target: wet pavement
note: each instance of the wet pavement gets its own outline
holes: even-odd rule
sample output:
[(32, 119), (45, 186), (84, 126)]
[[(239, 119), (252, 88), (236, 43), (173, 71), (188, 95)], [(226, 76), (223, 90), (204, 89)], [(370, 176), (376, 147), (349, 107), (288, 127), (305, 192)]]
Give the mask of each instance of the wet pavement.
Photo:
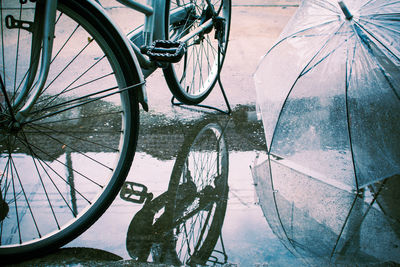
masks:
[[(88, 230), (76, 239), (54, 253), (20, 264), (24, 266), (164, 266), (181, 265), (185, 262), (192, 265), (245, 266), (394, 266), (400, 262), (400, 235), (398, 197), (393, 189), (399, 184), (396, 179), (370, 186), (362, 197), (314, 179), (311, 176), (278, 164), (287, 180), (283, 182), (270, 179), (267, 165), (263, 127), (255, 106), (256, 98), (252, 76), (260, 59), (277, 38), (280, 31), (296, 10), (297, 1), (248, 1), (233, 1), (233, 9), (229, 50), (222, 73), (221, 79), (233, 110), (231, 117), (212, 110), (171, 106), (171, 96), (160, 71), (148, 79), (147, 85), (150, 112), (141, 112), (141, 125), (137, 151), (132, 167), (122, 191), (104, 215)], [(206, 186), (202, 186), (202, 193), (194, 197), (190, 193), (196, 190), (196, 185), (179, 181), (179, 176), (184, 173), (188, 176), (211, 179)], [(218, 85), (204, 103), (226, 110)], [(162, 222), (172, 213), (182, 215), (182, 229)], [(131, 188), (147, 190), (143, 200), (129, 194)], [(191, 212), (186, 211), (196, 200), (199, 208)], [(120, 10), (110, 8), (110, 12), (117, 18)]]

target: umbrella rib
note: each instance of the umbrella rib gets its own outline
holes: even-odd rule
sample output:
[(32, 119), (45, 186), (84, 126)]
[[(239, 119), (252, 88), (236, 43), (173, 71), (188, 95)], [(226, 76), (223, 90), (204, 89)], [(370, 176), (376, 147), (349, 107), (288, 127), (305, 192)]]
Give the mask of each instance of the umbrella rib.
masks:
[[(348, 133), (350, 150), (356, 186), (357, 192), (359, 192), (359, 186), (356, 166), (354, 154), (352, 138), (351, 125), (350, 126), (351, 121), (349, 107), (348, 97), (349, 83), (348, 81), (350, 81), (352, 76), (352, 67), (354, 64), (356, 51), (358, 47), (357, 44), (361, 47), (364, 47), (362, 39), (360, 35), (356, 34), (357, 38), (357, 42), (355, 44), (353, 48), (352, 59), (350, 63), (349, 51), (347, 51), (346, 69), (345, 84), (345, 104), (347, 123), (347, 129)], [(376, 63), (382, 73), (393, 91), (395, 95), (399, 98), (399, 96), (396, 92), (395, 88), (391, 83), (388, 77), (380, 64), (376, 60)], [(373, 52), (368, 52), (372, 56), (376, 57)]]
[(358, 180), (357, 178), (354, 154), (353, 147), (351, 129), (350, 120), (350, 116), (348, 98), (348, 90), (349, 86), (348, 81), (349, 81), (351, 76), (352, 76), (352, 67), (354, 63), (355, 59), (355, 52), (357, 47), (356, 43), (353, 48), (353, 54), (351, 64), (349, 68), (350, 61), (349, 63), (349, 54), (348, 56), (349, 51), (347, 50), (346, 64), (345, 77), (345, 105), (347, 124), (347, 129), (348, 133), (350, 150), (352, 162), (354, 173), (354, 177), (356, 185), (357, 193), (359, 190)]
[[(379, 204), (377, 201), (377, 198), (381, 191), (382, 187), (381, 187), (378, 192), (377, 194), (376, 192), (372, 200), (368, 205), (368, 206), (358, 224), (356, 229), (353, 229), (354, 230), (349, 237), (346, 242), (347, 243), (354, 237), (355, 231), (355, 230), (359, 231), (360, 228), (362, 224), (366, 218), (373, 206), (376, 201), (379, 206)], [(339, 241), (339, 238), (342, 234), (344, 230), (351, 213), (352, 213), (353, 208), (354, 208), (357, 201), (358, 195), (359, 194), (357, 194), (353, 202), (349, 212), (345, 220), (345, 222), (341, 230), (340, 235), (338, 238), (331, 256), (332, 257)], [(385, 180), (382, 185), (383, 186), (386, 182), (388, 180)], [(346, 247), (346, 245), (342, 247)], [(384, 214), (386, 213), (384, 212), (383, 212)]]
[[(385, 79), (387, 81), (393, 92), (396, 96), (399, 100), (400, 98), (400, 96), (391, 82), (388, 75), (386, 73), (384, 69), (380, 63), (379, 60), (375, 60), (375, 62)], [(380, 44), (392, 55), (398, 60), (400, 61), (400, 58), (396, 55), (381, 42), (373, 35), (364, 29), (361, 25), (357, 23), (358, 26), (365, 31)], [(368, 50), (368, 52), (372, 57), (377, 58), (377, 57), (370, 47)], [(358, 42), (362, 45), (364, 41), (363, 40), (360, 35), (356, 35), (360, 38), (358, 38)], [(387, 57), (387, 59), (395, 65), (390, 58)], [(364, 47), (366, 46), (361, 46)]]
[(334, 53), (338, 49), (344, 44), (348, 41), (347, 40), (343, 40), (343, 42), (341, 43), (334, 49), (325, 56), (322, 58), (317, 62), (309, 68), (304, 70), (303, 71), (300, 75), (300, 77), (304, 76), (306, 74), (317, 66), (326, 59)]
[[(291, 244), (293, 247), (293, 240), (289, 238), (288, 233), (287, 233), (280, 215), (279, 209), (277, 203), (277, 202), (274, 185), (272, 177), (272, 173), (271, 164), (270, 154), (268, 154), (268, 159), (269, 169), (271, 184), (272, 189), (275, 209), (278, 217), (279, 223), (280, 223), (285, 236)], [(285, 243), (284, 246), (286, 247)]]
[[(309, 61), (300, 73), (298, 77), (296, 79), (289, 91), (282, 105), (282, 107), (279, 113), (276, 125), (280, 122), (283, 111), (283, 110), (292, 91), (294, 87), (297, 84), (298, 80), (304, 75), (302, 75), (306, 69), (308, 69), (309, 66), (313, 61), (321, 52), (327, 45), (332, 38), (339, 32), (342, 27), (343, 27), (344, 23), (342, 23), (338, 28), (336, 32), (332, 33), (331, 35), (321, 47)], [(275, 128), (273, 133), (272, 136), (269, 149), (269, 152), (271, 152), (272, 146), (275, 138), (276, 128)]]
[[(400, 34), (400, 31), (396, 29), (392, 28), (382, 25), (381, 25), (377, 23), (375, 23), (370, 20), (360, 17), (359, 20), (362, 21), (367, 22), (365, 23), (371, 24), (377, 27), (389, 30), (390, 31), (395, 33)], [(360, 24), (356, 22), (357, 26), (358, 25)], [(400, 16), (400, 13), (397, 14)]]
[(325, 26), (331, 23), (336, 22), (337, 22), (337, 20), (338, 19), (329, 21), (319, 24), (315, 25), (310, 27), (296, 32), (290, 35), (285, 37), (277, 42), (277, 43), (272, 46), (266, 54), (266, 55), (270, 53), (271, 49), (272, 50), (281, 43), (286, 40), (290, 38), (295, 37), (295, 35), (306, 32), (307, 31), (323, 26)]
[[(389, 6), (391, 5), (400, 3), (400, 1), (395, 1), (397, 2), (386, 3), (379, 6), (374, 7), (374, 10), (379, 10), (379, 8)], [(360, 10), (372, 2), (376, 0), (370, 0), (367, 2), (362, 6), (361, 6), (359, 10)]]
[[(314, 2), (315, 5), (325, 9), (333, 12), (334, 13), (339, 14), (340, 12), (338, 10), (336, 5), (334, 5), (331, 3), (324, 1), (323, 0), (324, 4), (323, 6), (322, 1), (318, 2)], [(327, 4), (331, 5), (328, 8)]]
[(384, 69), (381, 65), (377, 63), (377, 64), (379, 68), (379, 69), (385, 78), (385, 79), (389, 85), (396, 97), (400, 100), (400, 96), (397, 92), (395, 88), (395, 87), (390, 80), (388, 75), (386, 73)]
[(390, 13), (384, 13), (370, 14), (360, 15), (359, 18), (368, 17), (374, 18), (375, 17), (388, 16), (392, 16), (397, 17), (400, 13), (400, 12), (392, 12)]
[(342, 226), (339, 234), (336, 241), (334, 246), (332, 250), (331, 257), (331, 259), (334, 255), (337, 248), (339, 242), (341, 238), (345, 228), (349, 219), (353, 209), (357, 201), (357, 197), (359, 197), (356, 195), (354, 200), (353, 201), (350, 209)]
[(376, 0), (370, 0), (368, 1), (362, 5), (359, 9), (360, 10), (364, 8), (366, 8), (364, 7), (368, 5), (372, 2)]

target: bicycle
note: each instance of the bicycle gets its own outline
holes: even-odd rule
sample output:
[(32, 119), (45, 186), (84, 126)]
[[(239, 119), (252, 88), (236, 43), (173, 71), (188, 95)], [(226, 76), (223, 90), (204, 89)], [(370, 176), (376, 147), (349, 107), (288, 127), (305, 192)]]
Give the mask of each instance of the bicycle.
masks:
[[(125, 182), (120, 193), (122, 199), (130, 202), (144, 204), (142, 208), (136, 213), (131, 222), (128, 229), (126, 244), (130, 256), (140, 262), (145, 262), (149, 259), (156, 263), (191, 266), (204, 266), (208, 262), (218, 263), (222, 264), (227, 262), (227, 257), (222, 240), (221, 231), (226, 211), (229, 190), (228, 183), (229, 156), (227, 145), (224, 138), (224, 129), (216, 122), (203, 122), (196, 127), (187, 135), (175, 161), (167, 191), (154, 198), (145, 185), (129, 182)], [(215, 250), (217, 242), (220, 238), (222, 251)]]
[[(231, 1), (190, 1), (150, 0), (146, 5), (130, 0), (118, 1), (146, 15), (144, 26), (133, 32), (127, 37), (123, 36), (101, 6), (93, 1), (64, 0), (52, 1), (20, 1), (0, 1), (1, 39), (0, 94), (0, 185), (2, 198), (0, 202), (0, 255), (3, 260), (20, 259), (61, 246), (78, 236), (99, 218), (117, 195), (129, 171), (134, 155), (138, 136), (139, 118), (139, 103), (148, 110), (144, 78), (161, 66), (170, 90), (179, 101), (190, 104), (200, 103), (209, 94), (216, 82), (225, 54), (228, 42), (231, 7)], [(199, 58), (205, 56), (207, 64), (201, 65)]]

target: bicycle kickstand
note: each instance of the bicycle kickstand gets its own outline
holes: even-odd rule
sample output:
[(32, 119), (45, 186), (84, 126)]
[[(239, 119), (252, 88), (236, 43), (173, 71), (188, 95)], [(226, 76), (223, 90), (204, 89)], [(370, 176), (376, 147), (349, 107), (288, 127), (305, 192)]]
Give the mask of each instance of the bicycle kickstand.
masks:
[[(207, 105), (199, 104), (190, 105), (180, 102), (175, 102), (175, 97), (173, 96), (171, 100), (171, 104), (175, 106), (181, 106), (185, 105), (192, 106), (209, 109), (215, 110), (227, 115), (230, 115), (232, 112), (232, 110), (224, 88), (221, 79), (221, 72), (222, 66), (221, 57), (221, 53), (225, 53), (222, 48), (222, 38), (224, 38), (224, 34), (222, 30), (217, 30), (215, 35), (221, 35), (216, 37), (218, 40), (218, 55), (217, 59), (218, 63), (217, 68), (217, 81), (225, 102), (227, 109), (227, 111), (222, 110), (216, 107)], [(216, 22), (215, 22), (217, 25), (223, 23), (223, 18), (217, 18), (219, 17), (215, 18)]]

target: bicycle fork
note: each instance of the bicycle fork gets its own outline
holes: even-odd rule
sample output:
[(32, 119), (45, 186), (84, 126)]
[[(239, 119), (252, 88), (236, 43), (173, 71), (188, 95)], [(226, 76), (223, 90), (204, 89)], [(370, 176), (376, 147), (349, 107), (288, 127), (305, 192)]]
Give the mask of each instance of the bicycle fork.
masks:
[[(37, 1), (35, 9), (35, 13), (34, 22), (31, 22), (19, 20), (10, 15), (6, 17), (6, 27), (10, 29), (21, 29), (31, 31), (32, 33), (31, 58), (27, 76), (24, 84), (17, 98), (13, 101), (10, 112), (15, 114), (15, 120), (18, 122), (22, 122), (26, 117), (43, 90), (49, 71), (51, 59), (53, 44), (57, 4), (57, 0), (50, 0), (46, 1)], [(41, 52), (42, 54), (40, 68), (38, 72), (39, 59)], [(37, 73), (39, 73), (37, 82), (33, 85)], [(21, 4), (26, 3), (26, 0), (20, 0)], [(23, 101), (28, 97), (27, 101)]]

